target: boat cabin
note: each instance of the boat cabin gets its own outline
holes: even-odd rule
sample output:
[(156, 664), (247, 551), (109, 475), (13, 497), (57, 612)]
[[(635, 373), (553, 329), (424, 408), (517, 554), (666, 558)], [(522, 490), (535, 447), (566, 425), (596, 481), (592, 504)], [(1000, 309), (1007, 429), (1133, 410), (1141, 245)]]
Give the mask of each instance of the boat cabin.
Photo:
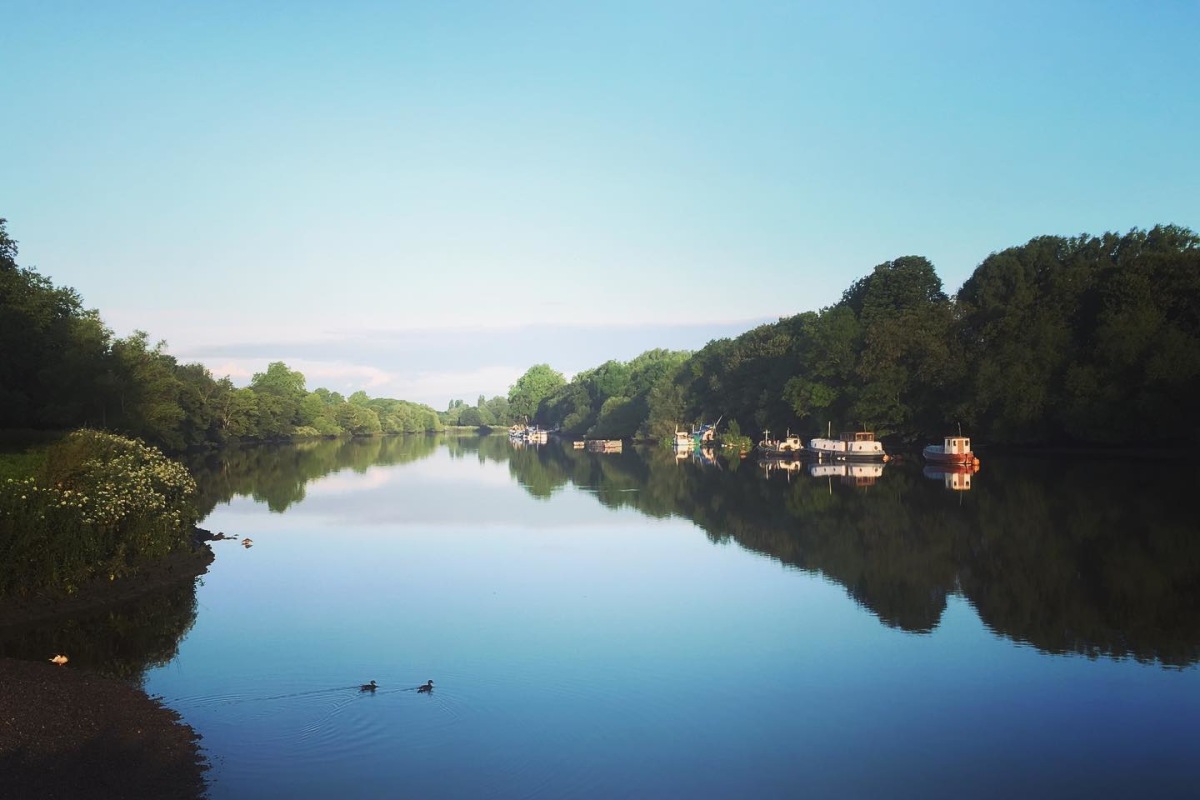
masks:
[(944, 438), (943, 451), (945, 455), (961, 455), (965, 456), (971, 453), (971, 443), (969, 437), (953, 436), (947, 436)]

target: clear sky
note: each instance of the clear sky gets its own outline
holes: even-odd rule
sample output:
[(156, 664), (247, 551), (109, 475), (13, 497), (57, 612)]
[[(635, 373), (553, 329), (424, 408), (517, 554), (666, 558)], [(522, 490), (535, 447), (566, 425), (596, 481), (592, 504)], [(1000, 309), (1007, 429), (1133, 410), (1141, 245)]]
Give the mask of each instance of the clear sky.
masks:
[(1195, 0), (1053, 2), (520, 2), (0, 2), (0, 213), (20, 247), (19, 263), (77, 290), (120, 336), (142, 328), (183, 362), (199, 361), (240, 383), (276, 359), (306, 374), (309, 386), (413, 400), (444, 409), (450, 399), (502, 394), (528, 366), (544, 362), (567, 374), (659, 346), (690, 350), (781, 316), (827, 307), (878, 263), (905, 255), (926, 255), (952, 294), (988, 254), (1044, 234), (1104, 233), (1169, 222), (1200, 230), (1200, 3)]

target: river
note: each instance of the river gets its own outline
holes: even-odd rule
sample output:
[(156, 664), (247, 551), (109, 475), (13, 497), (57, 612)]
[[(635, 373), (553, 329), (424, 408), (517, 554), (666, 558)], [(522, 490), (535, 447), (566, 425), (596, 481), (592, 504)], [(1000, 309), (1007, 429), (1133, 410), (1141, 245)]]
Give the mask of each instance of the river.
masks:
[(1200, 474), (1191, 462), (985, 458), (977, 474), (939, 474), (910, 461), (852, 475), (652, 448), (597, 454), (551, 444), (517, 449), (502, 436), (386, 438), (230, 449), (193, 463), (210, 529), (233, 537), (213, 544), (217, 559), (200, 582), (96, 618), (58, 622), (0, 642), (0, 654), (33, 653), (71, 636), (73, 662), (140, 679), (203, 736), (214, 798), (412, 798), (1194, 797), (1200, 728), (1200, 540), (1192, 506)]

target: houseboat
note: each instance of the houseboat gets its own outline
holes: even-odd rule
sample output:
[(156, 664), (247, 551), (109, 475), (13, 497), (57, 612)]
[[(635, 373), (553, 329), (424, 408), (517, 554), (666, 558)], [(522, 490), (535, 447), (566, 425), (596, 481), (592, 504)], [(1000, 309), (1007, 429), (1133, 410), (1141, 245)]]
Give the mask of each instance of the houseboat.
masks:
[(876, 440), (873, 432), (865, 431), (843, 432), (838, 439), (826, 438), (814, 438), (809, 441), (808, 452), (823, 459), (836, 460), (879, 461), (887, 461), (889, 457), (884, 450), (881, 442)]

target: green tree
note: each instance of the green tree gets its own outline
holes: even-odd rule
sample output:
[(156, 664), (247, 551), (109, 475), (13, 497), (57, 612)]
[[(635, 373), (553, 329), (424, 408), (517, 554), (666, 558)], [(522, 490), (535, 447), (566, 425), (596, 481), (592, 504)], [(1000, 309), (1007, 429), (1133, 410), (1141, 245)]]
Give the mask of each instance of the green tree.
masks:
[(288, 437), (302, 421), (301, 405), (306, 395), (305, 379), (302, 373), (289, 369), (283, 361), (269, 363), (267, 372), (253, 374), (249, 388), (259, 397), (259, 435), (263, 438), (275, 438)]
[(378, 414), (373, 410), (365, 405), (352, 402), (348, 402), (337, 409), (337, 422), (342, 429), (353, 436), (368, 436), (378, 434), (383, 430)]
[(507, 398), (502, 396), (495, 396), (489, 400), (485, 404), (487, 410), (494, 420), (494, 424), (505, 425), (511, 424), (512, 418), (509, 403)]
[(547, 364), (538, 364), (528, 369), (509, 390), (508, 399), (511, 412), (515, 417), (536, 420), (539, 407), (543, 401), (552, 395), (554, 391), (566, 383), (562, 374), (554, 370)]
[(64, 428), (88, 423), (103, 424), (104, 408), (101, 381), (110, 366), (107, 362), (111, 332), (104, 326), (96, 312), (84, 310), (78, 294), (73, 289), (59, 287), (33, 270), (17, 267), (17, 244), (7, 233), (5, 220), (0, 219), (0, 392), (0, 428), (27, 427)]
[(181, 450), (186, 444), (180, 428), (185, 416), (179, 401), (182, 385), (176, 374), (176, 360), (165, 352), (166, 343), (162, 341), (150, 348), (147, 332), (135, 331), (131, 336), (114, 341), (112, 347), (113, 361), (118, 372), (115, 419), (109, 421), (116, 429), (133, 436), (161, 445), (170, 450)]
[(928, 418), (930, 409), (936, 407), (942, 399), (937, 393), (955, 377), (955, 363), (949, 352), (953, 318), (951, 304), (931, 263), (923, 257), (908, 256), (878, 265), (869, 276), (856, 282), (844, 295), (842, 302), (857, 314), (863, 330), (862, 347), (856, 372), (860, 388), (849, 409), (854, 422), (867, 424), (882, 432), (895, 432), (912, 435), (933, 422)]
[(476, 407), (468, 407), (463, 410), (459, 418), (459, 425), (474, 427), (479, 427), (488, 423), (483, 418), (480, 408)]

